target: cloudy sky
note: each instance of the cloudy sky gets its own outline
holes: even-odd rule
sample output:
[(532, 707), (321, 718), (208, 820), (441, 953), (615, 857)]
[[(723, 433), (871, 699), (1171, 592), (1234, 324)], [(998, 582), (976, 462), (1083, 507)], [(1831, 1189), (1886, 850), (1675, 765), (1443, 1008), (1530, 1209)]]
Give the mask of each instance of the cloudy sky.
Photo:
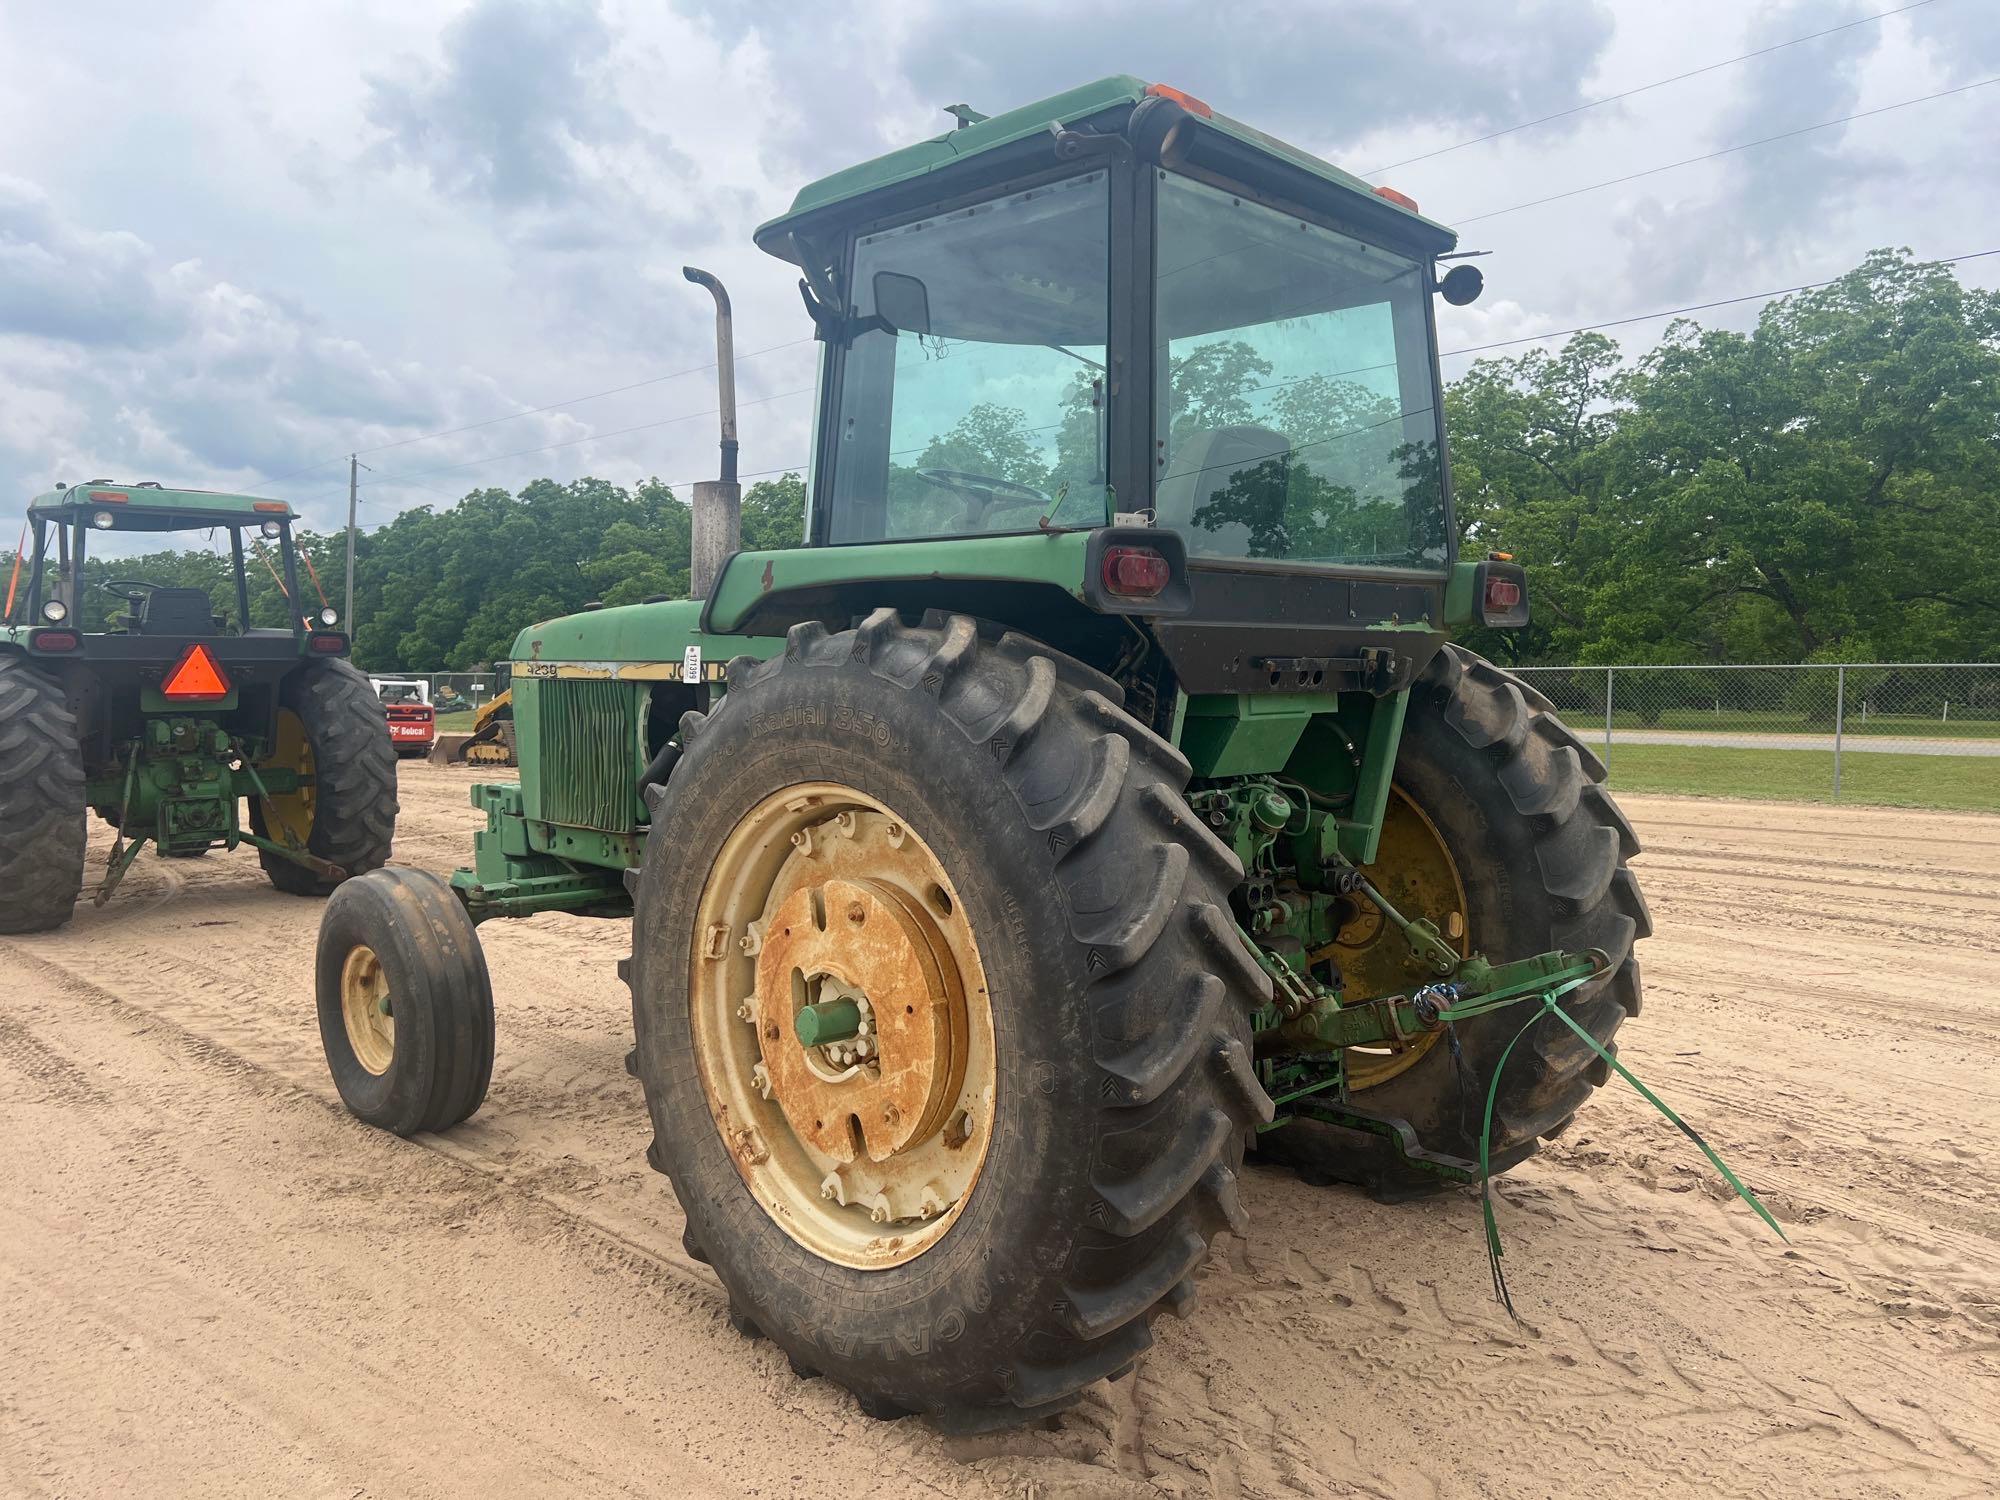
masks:
[[(2000, 5), (1991, 0), (1676, 0), (1486, 0), (1477, 6), (1395, 0), (1095, 0), (862, 0), (806, 7), (761, 0), (352, 0), (314, 7), (197, 0), (9, 0), (0, 24), (0, 496), (6, 509), (57, 480), (150, 478), (284, 495), (322, 527), (343, 519), (347, 451), (363, 449), (362, 521), (545, 475), (690, 481), (713, 472), (713, 390), (712, 357), (711, 307), (678, 267), (705, 264), (733, 289), (740, 364), (744, 470), (795, 467), (805, 456), (812, 358), (791, 271), (750, 247), (749, 232), (815, 175), (941, 130), (947, 103), (997, 112), (1113, 71), (1159, 79), (1413, 197), (1483, 250), (1489, 291), (1471, 310), (1443, 310), (1446, 349), (1824, 278), (1883, 244), (1941, 257), (2000, 247), (1993, 161), (2000, 83), (1516, 211), (1512, 206), (2000, 75)], [(1897, 9), (1899, 13), (1457, 151), (1441, 148), (1747, 52)], [(2000, 285), (1998, 256), (1960, 268), (1965, 279)], [(1618, 331), (1643, 346), (1660, 323)]]

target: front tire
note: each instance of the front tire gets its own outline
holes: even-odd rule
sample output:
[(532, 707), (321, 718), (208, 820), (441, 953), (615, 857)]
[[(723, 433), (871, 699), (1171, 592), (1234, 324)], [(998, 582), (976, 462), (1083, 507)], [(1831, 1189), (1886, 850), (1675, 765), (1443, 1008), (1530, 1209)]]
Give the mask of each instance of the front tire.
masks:
[[(1247, 1132), (1271, 1110), (1250, 1066), (1250, 1015), (1269, 989), (1227, 915), (1241, 865), (1186, 809), (1187, 761), (1120, 709), (1110, 681), (1022, 636), (986, 640), (961, 616), (908, 627), (884, 609), (849, 633), (797, 626), (781, 659), (731, 663), (730, 690), (713, 714), (683, 717), (684, 755), (660, 789), (635, 904), (633, 987), (638, 1066), (656, 1135), (648, 1158), (669, 1175), (687, 1216), (687, 1245), (722, 1278), (738, 1328), (772, 1337), (799, 1370), (837, 1379), (876, 1417), (924, 1411), (959, 1425), (1009, 1424), (1062, 1408), (1095, 1380), (1125, 1372), (1151, 1343), (1150, 1317), (1187, 1306), (1211, 1236), (1245, 1226), (1235, 1183)], [(952, 972), (968, 977), (970, 1029), (989, 1026), (992, 1094), (987, 1111), (938, 1111), (980, 1161), (924, 1197), (892, 1179), (936, 1138), (862, 1138), (850, 1150), (879, 1168), (885, 1202), (841, 1227), (849, 1196), (837, 1140), (789, 1123), (797, 1059), (773, 1049), (809, 1051), (794, 1012), (825, 985), (814, 960), (759, 967), (764, 945), (793, 938), (780, 926), (811, 906), (816, 929), (848, 920), (873, 933), (877, 907), (904, 901), (894, 870), (869, 866), (893, 845), (934, 861), (933, 928), (961, 920), (977, 952), (930, 968), (930, 1008), (942, 1017)], [(804, 1234), (773, 1169), (830, 1173), (824, 1229)], [(717, 1084), (756, 1055), (772, 1104)], [(869, 958), (858, 937), (827, 962), (849, 980)], [(885, 1024), (877, 1034), (883, 1075), (908, 1072)], [(738, 925), (768, 891), (770, 921)], [(877, 855), (814, 853), (860, 841)], [(844, 887), (811, 862), (835, 858)]]
[(62, 685), (19, 660), (0, 658), (0, 850), (6, 873), (0, 880), (0, 935), (48, 931), (67, 923), (82, 888), (86, 842), (85, 781), (77, 719), (68, 707)]
[[(1530, 686), (1459, 647), (1446, 646), (1414, 685), (1394, 774), (1394, 789), (1435, 832), (1461, 889), (1464, 948), (1503, 963), (1552, 949), (1600, 949), (1610, 957), (1610, 970), (1564, 999), (1562, 1006), (1608, 1048), (1621, 1023), (1640, 1009), (1640, 972), (1633, 945), (1651, 932), (1650, 915), (1627, 861), (1639, 852), (1638, 838), (1604, 787), (1604, 764), (1556, 717), (1552, 703)], [(1432, 1045), (1383, 1081), (1354, 1091), (1351, 1102), (1365, 1111), (1407, 1121), (1424, 1149), (1469, 1163), (1477, 1160), (1484, 1093), (1500, 1055), (1528, 1017), (1521, 1007), (1507, 1007), (1457, 1024), (1463, 1072), (1446, 1045)], [(1563, 1128), (1610, 1071), (1603, 1061), (1552, 1015), (1538, 1018), (1509, 1060), (1496, 1102), (1491, 1160), (1495, 1172), (1517, 1164)], [(1405, 1161), (1382, 1135), (1301, 1119), (1259, 1140), (1260, 1155), (1295, 1166), (1308, 1178), (1355, 1182), (1386, 1201), (1424, 1195), (1449, 1184)], [(1414, 900), (1398, 902), (1407, 916), (1441, 916)], [(1377, 868), (1376, 882), (1396, 892), (1397, 870)]]
[(259, 860), (274, 887), (295, 895), (326, 896), (345, 879), (382, 867), (390, 855), (397, 812), (395, 757), (379, 701), (362, 673), (345, 661), (327, 659), (310, 663), (289, 675), (279, 692), (278, 743), (266, 764), (304, 771), (312, 783), (298, 792), (250, 799), (252, 828), (259, 836), (302, 845), (308, 852), (343, 869), (345, 876), (334, 878), (261, 849)]
[(348, 1110), (365, 1122), (399, 1135), (448, 1129), (475, 1114), (486, 1095), (494, 1059), (495, 1027), (490, 981), (474, 926), (447, 882), (428, 872), (396, 868), (380, 870), (342, 884), (324, 909), (316, 952), (316, 1005), (324, 1052), (337, 1090)]

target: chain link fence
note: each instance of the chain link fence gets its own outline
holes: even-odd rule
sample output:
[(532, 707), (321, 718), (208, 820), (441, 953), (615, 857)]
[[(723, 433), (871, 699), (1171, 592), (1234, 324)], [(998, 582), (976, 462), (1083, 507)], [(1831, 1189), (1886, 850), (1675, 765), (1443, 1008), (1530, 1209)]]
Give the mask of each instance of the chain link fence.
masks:
[(1511, 669), (1554, 703), (1566, 723), (1606, 762), (1613, 786), (1621, 790), (1850, 801), (1876, 804), (2000, 810), (2000, 664), (1847, 664), (1843, 665), (1528, 667)]

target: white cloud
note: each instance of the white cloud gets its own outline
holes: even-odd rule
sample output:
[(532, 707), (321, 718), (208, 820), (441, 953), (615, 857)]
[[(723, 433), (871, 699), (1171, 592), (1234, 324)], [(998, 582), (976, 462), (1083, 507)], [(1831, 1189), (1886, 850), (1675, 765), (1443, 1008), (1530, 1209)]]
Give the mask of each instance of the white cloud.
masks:
[[(744, 470), (774, 469), (806, 454), (812, 353), (790, 269), (755, 252), (748, 235), (809, 177), (944, 128), (943, 103), (1003, 109), (1118, 69), (1163, 79), (1351, 167), (1392, 161), (1860, 13), (1861, 0), (1752, 15), (1728, 0), (1616, 9), (1593, 0), (1498, 0), (1476, 9), (1400, 0), (996, 4), (876, 0), (810, 10), (752, 0), (360, 0), (338, 7), (114, 3), (0, 9), (0, 55), (33, 59), (0, 94), (10, 174), (0, 189), (0, 485), (17, 498), (59, 478), (124, 477), (276, 489), (329, 525), (345, 511), (341, 463), (267, 483), (317, 461), (684, 369), (693, 373), (620, 395), (372, 454), (366, 515), (540, 476), (691, 479), (714, 467), (710, 304), (678, 274), (691, 261), (723, 275), (737, 302), (739, 349), (788, 346), (742, 363)], [(1447, 348), (1838, 272), (1884, 242), (1941, 254), (2000, 244), (1974, 106), (1941, 101), (1845, 131), (1471, 226), (1490, 290), (1472, 309), (1440, 311)], [(2000, 56), (2000, 11), (1967, 0), (1939, 4), (1395, 172), (1395, 181), (1444, 221), (1984, 74)], [(97, 77), (144, 75), (175, 86), (119, 92), (116, 108), (69, 108)]]

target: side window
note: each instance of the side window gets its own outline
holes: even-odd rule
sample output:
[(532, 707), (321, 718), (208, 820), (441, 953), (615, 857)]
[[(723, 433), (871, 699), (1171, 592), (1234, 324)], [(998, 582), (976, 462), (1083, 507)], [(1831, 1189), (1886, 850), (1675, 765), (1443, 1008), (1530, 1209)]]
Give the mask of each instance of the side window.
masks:
[(1106, 174), (1096, 172), (863, 237), (855, 247), (851, 293), (862, 331), (845, 350), (840, 409), (828, 459), (833, 465), (831, 541), (853, 542), (1034, 530), (1046, 516), (1071, 525), (1098, 520), (1105, 514), (1109, 204)]

